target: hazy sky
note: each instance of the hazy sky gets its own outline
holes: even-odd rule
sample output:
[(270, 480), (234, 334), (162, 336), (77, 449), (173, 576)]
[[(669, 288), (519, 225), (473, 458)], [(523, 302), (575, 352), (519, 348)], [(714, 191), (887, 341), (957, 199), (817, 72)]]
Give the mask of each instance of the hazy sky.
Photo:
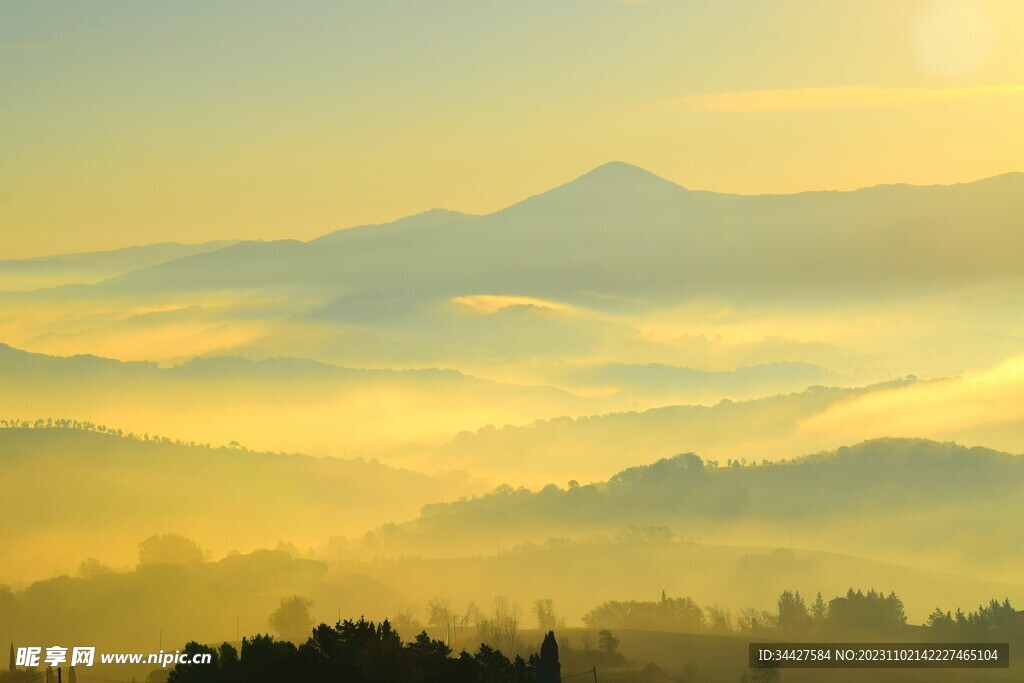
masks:
[(614, 159), (632, 162), (688, 187), (747, 193), (857, 187), (886, 182), (950, 183), (1024, 168), (1024, 3), (1014, 0), (687, 1), (508, 0), (224, 2), (0, 1), (0, 259), (170, 240), (191, 242), (220, 238), (308, 238), (340, 227), (387, 220), (439, 206), (475, 213), (492, 211)]

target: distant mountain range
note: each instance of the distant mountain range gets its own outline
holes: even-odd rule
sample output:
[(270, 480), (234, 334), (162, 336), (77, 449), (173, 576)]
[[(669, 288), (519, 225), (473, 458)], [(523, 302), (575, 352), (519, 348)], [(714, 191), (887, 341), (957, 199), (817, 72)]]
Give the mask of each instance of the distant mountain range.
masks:
[(132, 247), (108, 251), (48, 256), (43, 258), (0, 261), (0, 291), (18, 291), (72, 284), (94, 283), (137, 270), (189, 256), (216, 250), (235, 244), (233, 241), (212, 241), (194, 245), (166, 243)]
[[(389, 439), (401, 434), (411, 405), (416, 407), (415, 419), (427, 421), (433, 444), (391, 443), (387, 454), (426, 471), (461, 469), (515, 483), (536, 482), (538, 476), (594, 478), (629, 463), (672, 453), (683, 443), (695, 448), (727, 448), (737, 445), (736, 437), (765, 440), (766, 445), (793, 429), (795, 418), (816, 414), (835, 403), (869, 391), (884, 391), (889, 384), (864, 390), (834, 389), (795, 394), (820, 381), (835, 379), (827, 370), (804, 364), (771, 364), (715, 373), (675, 367), (639, 365), (589, 365), (566, 375), (577, 386), (609, 387), (618, 392), (589, 396), (546, 385), (527, 386), (482, 379), (451, 369), (351, 369), (299, 358), (250, 359), (225, 356), (196, 358), (167, 368), (152, 362), (126, 362), (88, 355), (61, 357), (25, 352), (0, 343), (0, 416), (21, 419), (72, 415), (95, 422), (172, 435), (186, 434), (216, 443), (232, 441), (333, 454), (368, 451), (368, 439)], [(632, 413), (607, 414), (632, 396), (664, 405), (681, 396), (718, 399), (722, 396), (773, 396), (777, 398), (712, 408), (691, 405)], [(505, 425), (500, 431), (480, 428), (489, 423)]]
[(601, 306), (684, 300), (707, 295), (744, 295), (759, 300), (841, 294), (858, 295), (950, 285), (1019, 275), (1017, 260), (1006, 245), (1016, 239), (1024, 206), (1024, 174), (1010, 174), (956, 186), (882, 186), (851, 192), (813, 192), (790, 195), (740, 196), (688, 190), (631, 165), (613, 161), (569, 183), (487, 216), (469, 216), (447, 211), (433, 211), (389, 224), (341, 230), (312, 241), (244, 242), (147, 265), (99, 284), (95, 295), (115, 293), (143, 297), (172, 292), (277, 288), (328, 298), (316, 315), (344, 320), (369, 307), (389, 311), (414, 309), (426, 301), (476, 294), (512, 294)]
[[(1012, 410), (993, 410), (920, 431), (849, 416), (841, 439), (801, 430), (807, 420), (854, 396), (900, 388), (879, 382), (910, 375), (934, 379), (997, 368), (1020, 352), (1023, 324), (1017, 245), (1024, 208), (1024, 173), (950, 186), (882, 186), (855, 191), (747, 196), (688, 190), (629, 164), (615, 162), (495, 213), (478, 217), (438, 209), (390, 223), (334, 231), (315, 240), (152, 247), (69, 258), (119, 270), (104, 281), (0, 294), (0, 341), (40, 355), (0, 349), (2, 409), (21, 419), (67, 415), (222, 443), (237, 439), (254, 446), (326, 454), (369, 452), (426, 470), (460, 468), (512, 483), (602, 478), (626, 466), (689, 449), (720, 460), (736, 456), (775, 459), (866, 438), (893, 434), (963, 439), (1013, 449), (1023, 424)], [(1014, 391), (1013, 372), (998, 380)]]

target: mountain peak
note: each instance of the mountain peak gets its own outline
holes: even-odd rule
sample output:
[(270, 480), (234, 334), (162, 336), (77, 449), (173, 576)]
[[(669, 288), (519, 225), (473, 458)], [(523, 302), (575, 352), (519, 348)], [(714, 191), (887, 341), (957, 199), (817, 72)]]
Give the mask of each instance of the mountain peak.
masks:
[(600, 165), (576, 179), (578, 180), (591, 179), (613, 179), (617, 181), (642, 180), (657, 180), (663, 182), (670, 182), (650, 172), (643, 168), (623, 161), (614, 160)]
[(679, 193), (686, 189), (641, 167), (620, 161), (611, 161), (597, 167), (572, 181), (557, 188), (551, 192), (565, 191), (574, 188), (582, 189), (585, 193), (594, 195), (595, 199), (610, 193), (620, 198), (625, 195), (648, 197), (653, 194), (668, 193)]
[(688, 190), (640, 167), (620, 161), (613, 161), (601, 165), (573, 180), (546, 192), (529, 198), (506, 210), (538, 209), (542, 207), (585, 208), (601, 212), (612, 206), (654, 206), (665, 200), (687, 194)]

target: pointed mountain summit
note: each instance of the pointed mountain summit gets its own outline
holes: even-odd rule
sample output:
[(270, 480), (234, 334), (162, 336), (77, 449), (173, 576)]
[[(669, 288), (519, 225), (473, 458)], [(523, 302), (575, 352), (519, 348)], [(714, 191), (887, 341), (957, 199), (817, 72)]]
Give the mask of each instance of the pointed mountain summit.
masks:
[(677, 202), (694, 193), (674, 183), (637, 166), (619, 161), (614, 161), (599, 166), (571, 181), (546, 192), (533, 196), (498, 213), (513, 212), (527, 208), (531, 210), (595, 210), (603, 212), (612, 207), (661, 205), (665, 202)]
[(568, 184), (583, 183), (599, 183), (621, 185), (638, 184), (651, 182), (664, 185), (668, 185), (679, 188), (676, 184), (641, 167), (623, 161), (611, 161), (596, 167)]
[(591, 305), (596, 301), (680, 301), (706, 296), (809, 297), (826, 290), (885, 297), (938, 283), (957, 284), (1019, 274), (1019, 260), (1007, 244), (1016, 244), (1024, 205), (1024, 176), (1017, 175), (951, 187), (890, 186), (852, 192), (817, 192), (792, 195), (742, 196), (686, 189), (634, 165), (612, 161), (565, 184), (488, 215), (472, 216), (435, 210), (383, 225), (341, 230), (312, 243), (286, 242), (241, 244), (140, 270), (96, 286), (98, 292), (174, 292), (201, 289), (234, 291), (295, 286), (295, 293), (335, 300), (322, 314), (345, 320), (362, 320), (363, 312), (401, 316), (439, 300), (479, 293), (509, 293)]

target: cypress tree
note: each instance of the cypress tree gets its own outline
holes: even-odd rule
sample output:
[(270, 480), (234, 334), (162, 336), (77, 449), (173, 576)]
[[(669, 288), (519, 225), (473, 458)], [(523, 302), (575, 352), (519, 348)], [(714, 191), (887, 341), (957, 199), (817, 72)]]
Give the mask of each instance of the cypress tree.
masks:
[(561, 680), (558, 647), (553, 630), (549, 631), (542, 643), (536, 669), (538, 683), (560, 683)]

